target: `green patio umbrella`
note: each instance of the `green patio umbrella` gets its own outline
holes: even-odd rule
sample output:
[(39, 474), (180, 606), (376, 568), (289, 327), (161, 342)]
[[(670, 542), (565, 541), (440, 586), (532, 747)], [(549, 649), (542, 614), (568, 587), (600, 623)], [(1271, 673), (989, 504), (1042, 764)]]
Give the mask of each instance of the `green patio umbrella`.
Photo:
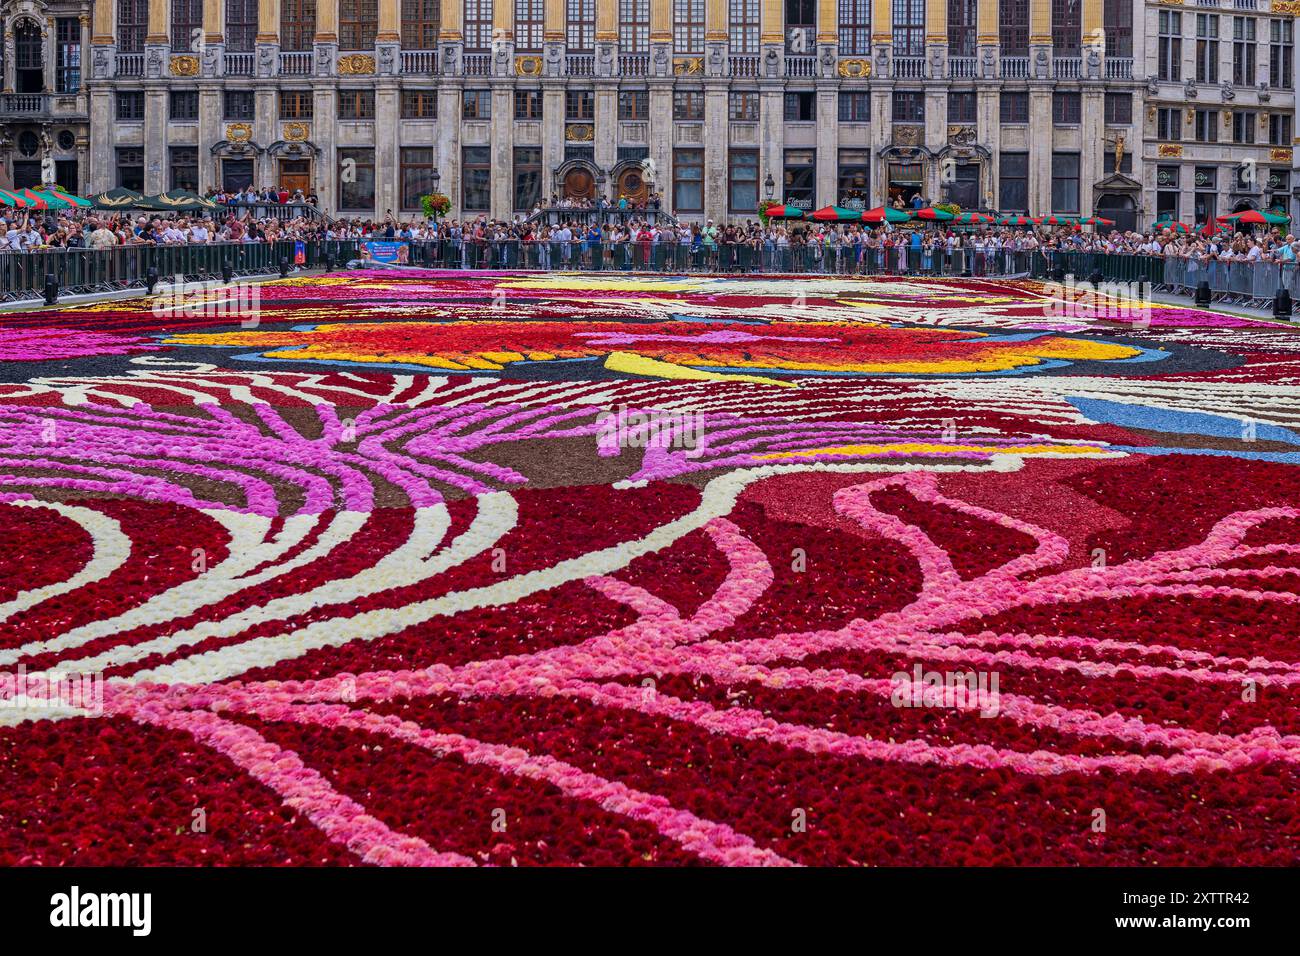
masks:
[(771, 219), (800, 219), (804, 218), (804, 211), (794, 206), (778, 204), (771, 204), (765, 208), (765, 215)]
[(4, 206), (14, 208), (28, 208), (32, 205), (29, 201), (19, 194), (4, 189), (0, 189), (0, 206)]
[(903, 223), (911, 220), (911, 215), (907, 211), (881, 206), (866, 211), (861, 214), (862, 221), (872, 223), (886, 222), (891, 223)]
[(144, 204), (144, 197), (138, 192), (122, 187), (118, 187), (91, 197), (95, 207), (103, 209), (121, 210), (140, 209), (148, 209)]
[(842, 207), (830, 205), (817, 210), (812, 214), (811, 218), (818, 221), (841, 222), (850, 222), (861, 221), (863, 213), (857, 210), (853, 210)]
[(977, 212), (962, 212), (956, 218), (956, 223), (964, 225), (983, 225), (992, 224), (996, 221), (995, 217)]
[(997, 225), (1012, 226), (1026, 226), (1033, 225), (1035, 220), (1023, 215), (1006, 215), (997, 220)]
[(60, 197), (75, 207), (84, 208), (93, 206), (94, 204), (91, 200), (80, 196), (74, 195), (70, 193), (55, 184), (47, 191)]
[(1078, 224), (1078, 217), (1049, 215), (1047, 216), (1034, 217), (1032, 221), (1036, 224), (1040, 225), (1057, 226), (1073, 226)]
[(29, 189), (23, 189), (21, 194), (36, 208), (53, 209), (64, 209), (71, 208), (73, 204), (56, 193)]
[(1232, 223), (1283, 225), (1291, 221), (1289, 216), (1281, 215), (1253, 210), (1246, 210), (1241, 212), (1218, 217), (1218, 221)]
[(213, 210), (217, 209), (217, 204), (191, 191), (182, 189), (175, 189), (165, 193), (144, 197), (143, 201), (149, 209), (157, 211), (188, 212), (195, 212)]
[(945, 222), (954, 220), (956, 217), (952, 213), (932, 207), (924, 207), (911, 213), (912, 218), (920, 220)]

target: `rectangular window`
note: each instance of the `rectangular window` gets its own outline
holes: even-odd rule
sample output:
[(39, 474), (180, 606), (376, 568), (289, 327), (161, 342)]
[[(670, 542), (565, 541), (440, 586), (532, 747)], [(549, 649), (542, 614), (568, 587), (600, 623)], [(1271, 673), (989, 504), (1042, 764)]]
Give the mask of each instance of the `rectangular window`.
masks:
[(649, 53), (649, 44), (650, 0), (618, 0), (619, 22), (619, 31), (618, 40), (620, 53), (636, 55)]
[(847, 208), (861, 210), (866, 208), (870, 198), (869, 190), (870, 180), (870, 155), (868, 150), (860, 149), (840, 149), (839, 154), (838, 191), (837, 204)]
[(203, 40), (203, 0), (171, 0), (171, 42), (170, 47), (172, 53), (185, 53), (200, 52)]
[(1272, 88), (1291, 89), (1293, 85), (1294, 67), (1294, 19), (1270, 19), (1269, 83)]
[(279, 42), (281, 51), (310, 51), (313, 47), (316, 30), (316, 0), (280, 0), (281, 16)]
[(589, 53), (594, 51), (596, 18), (596, 0), (566, 0), (566, 50), (571, 53)]
[(378, 19), (378, 0), (339, 0), (338, 5), (339, 28), (338, 37), (339, 49), (343, 51), (362, 51), (373, 50), (375, 45)]
[(514, 42), (517, 51), (533, 53), (542, 51), (544, 20), (544, 0), (500, 0), (514, 3)]
[(590, 122), (594, 120), (594, 90), (567, 90), (565, 94), (566, 120), (573, 121)]
[(783, 195), (785, 203), (804, 210), (811, 210), (815, 208), (816, 190), (816, 151), (812, 149), (786, 149), (784, 155)]
[(785, 92), (784, 97), (784, 118), (786, 122), (814, 122), (816, 118), (816, 93), (811, 91), (799, 91), (797, 92)]
[[(893, 8), (893, 52), (895, 57), (923, 57), (925, 53), (925, 0), (892, 0)], [(877, 2), (890, 2), (890, 0), (877, 0)]]
[[(785, 0), (785, 20), (786, 54), (791, 55), (812, 55), (816, 53), (817, 0)], [(888, 0), (877, 0), (877, 2), (888, 2)]]
[(516, 89), (514, 96), (515, 100), (515, 118), (522, 120), (541, 120), (543, 113), (543, 98), (541, 89)]
[(138, 121), (144, 119), (144, 105), (145, 99), (143, 91), (119, 91), (116, 95), (116, 119), (120, 121)]
[(1254, 144), (1256, 140), (1256, 113), (1252, 111), (1234, 111), (1232, 115), (1233, 125), (1233, 142), (1239, 144)]
[(1133, 99), (1130, 93), (1108, 93), (1104, 96), (1104, 122), (1109, 125), (1131, 125), (1133, 120)]
[(1216, 109), (1197, 109), (1194, 115), (1194, 135), (1196, 140), (1200, 142), (1213, 143), (1219, 141), (1219, 122), (1220, 112)]
[(649, 98), (648, 91), (642, 90), (635, 91), (621, 91), (618, 96), (618, 115), (620, 120), (631, 121), (646, 121), (649, 117)]
[(1173, 108), (1161, 108), (1157, 110), (1157, 138), (1163, 141), (1174, 142), (1181, 140), (1182, 136), (1182, 108), (1175, 107)]
[(1059, 125), (1079, 125), (1081, 121), (1081, 94), (1076, 92), (1055, 92), (1053, 96), (1053, 123)]
[(1007, 57), (1026, 58), (1029, 54), (1029, 27), (1030, 23), (1029, 0), (1001, 0), (998, 8), (999, 22), (999, 39), (1001, 56)]
[(401, 104), (402, 117), (413, 119), (435, 119), (437, 115), (437, 104), (438, 100), (436, 92), (428, 90), (403, 90)]
[(1235, 16), (1233, 20), (1233, 84), (1240, 86), (1252, 86), (1256, 85), (1257, 65), (1257, 36), (1256, 31), (1257, 21), (1252, 17)]
[(1104, 0), (1103, 15), (1103, 23), (1106, 57), (1128, 59), (1133, 57), (1134, 0)]
[(760, 25), (760, 0), (729, 0), (728, 46), (731, 55), (754, 56), (759, 53)]
[(71, 17), (61, 17), (57, 22), (56, 90), (60, 93), (74, 93), (79, 90), (81, 83), (81, 32), (79, 20)]
[(729, 153), (728, 176), (728, 193), (729, 211), (734, 214), (744, 214), (753, 215), (757, 209), (759, 196), (759, 155), (757, 150), (745, 149), (731, 149)]
[(313, 114), (313, 95), (311, 91), (303, 90), (282, 90), (279, 95), (279, 113), (281, 119), (310, 119)]
[(257, 0), (225, 0), (225, 19), (224, 48), (226, 52), (253, 52), (255, 48), (255, 40), (258, 28), (258, 7)]
[(1079, 153), (1053, 152), (1052, 157), (1052, 185), (1051, 189), (1052, 211), (1062, 213), (1077, 213), (1080, 208), (1080, 157)]
[(840, 91), (839, 96), (839, 121), (844, 122), (866, 123), (870, 121), (870, 106), (871, 102), (870, 93), (863, 91)]
[(402, 22), (401, 33), (401, 47), (410, 50), (436, 50), (440, 16), (440, 0), (402, 0), (401, 15)]
[(194, 147), (169, 147), (170, 173), (170, 189), (183, 189), (198, 192), (198, 149)]
[(490, 90), (464, 90), (463, 94), (462, 117), (467, 120), (476, 119), (481, 120), (490, 119), (491, 113), (492, 94)]
[(673, 36), (674, 52), (679, 55), (699, 55), (704, 53), (705, 25), (705, 0), (673, 0)]
[[(463, 44), (465, 52), (490, 52), (493, 35), (493, 0), (464, 0), (463, 7), (464, 24)], [(500, 0), (500, 2), (507, 3), (512, 0)]]
[(224, 119), (229, 120), (253, 120), (255, 113), (255, 93), (250, 90), (226, 90), (223, 95), (224, 107)]
[(1214, 14), (1196, 14), (1196, 79), (1198, 83), (1219, 83), (1219, 16)]
[(375, 114), (375, 98), (373, 89), (339, 89), (338, 94), (338, 118), (344, 120), (366, 120), (373, 119)]
[(144, 40), (147, 32), (148, 10), (148, 0), (117, 0), (117, 53), (142, 53), (144, 49)]
[(1003, 124), (1027, 124), (1029, 120), (1029, 93), (1024, 91), (1005, 91), (1000, 94), (1000, 119)]
[[(872, 33), (871, 10), (871, 0), (838, 0), (839, 52), (841, 56), (869, 56), (871, 52)], [(885, 2), (885, 0), (876, 0), (876, 2)]]
[(1029, 160), (1028, 152), (1003, 152), (999, 153), (999, 208), (1005, 212), (1016, 213), (1025, 213), (1029, 212), (1028, 201), (1028, 182)]
[(675, 149), (673, 153), (673, 200), (675, 210), (680, 213), (702, 213), (704, 206), (704, 151), (700, 149)]
[(374, 150), (369, 148), (349, 148), (337, 150), (338, 160), (338, 183), (339, 209), (356, 212), (367, 212), (373, 214), (375, 198), (375, 181)]
[(528, 212), (541, 203), (542, 167), (542, 150), (537, 147), (515, 147), (514, 152), (514, 210), (522, 212)]
[(925, 97), (922, 91), (894, 91), (893, 96), (893, 122), (898, 123), (925, 123)]
[(435, 188), (432, 176), (435, 169), (435, 150), (429, 147), (402, 147), (400, 153), (400, 179), (401, 183), (400, 208), (405, 211), (417, 211), (421, 209), (421, 197), (435, 193)]
[(476, 213), (486, 212), (490, 209), (491, 189), (491, 148), (483, 146), (463, 147), (462, 156), (462, 206), (464, 211)]
[(144, 188), (144, 156), (143, 149), (136, 147), (128, 147), (116, 149), (117, 175), (117, 186), (141, 192)]
[(1181, 81), (1182, 42), (1182, 13), (1162, 10), (1158, 14), (1158, 58), (1157, 73), (1158, 79), (1166, 81)]
[(735, 121), (756, 122), (759, 118), (760, 100), (757, 91), (730, 91), (729, 96), (729, 120)]
[(948, 123), (955, 123), (970, 124), (977, 122), (977, 98), (974, 91), (955, 91), (948, 94)]
[(1292, 139), (1293, 117), (1288, 113), (1273, 112), (1269, 114), (1269, 144), (1275, 146), (1292, 146)]
[(681, 120), (694, 121), (703, 120), (705, 107), (703, 91), (679, 90), (673, 93), (673, 114), (674, 120)]
[(199, 101), (199, 95), (197, 90), (172, 90), (169, 94), (169, 118), (174, 121), (194, 121), (198, 119)]
[[(1082, 0), (1051, 0), (1052, 32), (1054, 51), (1056, 55), (1074, 57), (1080, 56), (1082, 51)], [(1094, 4), (1098, 0), (1091, 0)]]
[(948, 56), (970, 58), (976, 57), (977, 35), (977, 0), (948, 0)]

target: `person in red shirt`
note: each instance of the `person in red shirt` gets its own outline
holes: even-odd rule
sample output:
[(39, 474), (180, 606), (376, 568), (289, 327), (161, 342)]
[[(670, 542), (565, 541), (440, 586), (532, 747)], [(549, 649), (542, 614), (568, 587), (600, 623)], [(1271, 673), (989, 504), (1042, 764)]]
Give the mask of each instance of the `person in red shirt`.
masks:
[(278, 194), (279, 204), (286, 204), (289, 200), (289, 193), (287, 189), (282, 186)]

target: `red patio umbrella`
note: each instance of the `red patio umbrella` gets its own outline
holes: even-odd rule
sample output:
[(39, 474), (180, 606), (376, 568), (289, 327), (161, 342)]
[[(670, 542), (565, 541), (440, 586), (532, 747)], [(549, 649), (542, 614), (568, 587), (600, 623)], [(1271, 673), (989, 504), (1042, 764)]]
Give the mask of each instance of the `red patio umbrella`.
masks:
[(1034, 224), (1035, 220), (1022, 215), (1006, 215), (997, 220), (997, 225), (1026, 226)]
[(860, 221), (864, 215), (860, 211), (829, 205), (813, 212), (811, 218), (818, 221), (845, 222)]
[(915, 219), (931, 221), (951, 221), (955, 218), (954, 214), (931, 207), (923, 207), (923, 208), (913, 211), (912, 215)]
[(0, 205), (10, 206), (16, 208), (26, 208), (31, 205), (29, 201), (20, 194), (4, 189), (0, 189)]
[(876, 223), (888, 222), (893, 223), (900, 223), (910, 221), (911, 217), (906, 211), (882, 206), (863, 212), (861, 216), (863, 222)]
[(1094, 216), (1079, 220), (1078, 225), (1109, 226), (1114, 226), (1116, 221), (1100, 217)]
[(1078, 224), (1078, 219), (1074, 217), (1066, 217), (1054, 215), (1033, 217), (1033, 222), (1038, 225), (1059, 226), (1072, 226)]
[(25, 188), (18, 193), (26, 200), (30, 208), (43, 209), (49, 208), (49, 205), (45, 199), (33, 191), (29, 188)]
[(765, 215), (769, 218), (798, 219), (804, 218), (804, 212), (796, 207), (787, 205), (777, 204), (769, 204), (765, 210)]

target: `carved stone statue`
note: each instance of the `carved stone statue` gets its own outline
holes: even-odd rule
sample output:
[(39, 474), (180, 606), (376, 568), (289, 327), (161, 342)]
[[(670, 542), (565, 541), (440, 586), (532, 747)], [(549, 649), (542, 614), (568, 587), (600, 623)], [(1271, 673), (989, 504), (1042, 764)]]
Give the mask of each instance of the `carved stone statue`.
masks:
[(1235, 91), (1232, 86), (1231, 81), (1225, 78), (1222, 83), (1222, 98), (1224, 102), (1228, 102), (1234, 100), (1236, 95)]

